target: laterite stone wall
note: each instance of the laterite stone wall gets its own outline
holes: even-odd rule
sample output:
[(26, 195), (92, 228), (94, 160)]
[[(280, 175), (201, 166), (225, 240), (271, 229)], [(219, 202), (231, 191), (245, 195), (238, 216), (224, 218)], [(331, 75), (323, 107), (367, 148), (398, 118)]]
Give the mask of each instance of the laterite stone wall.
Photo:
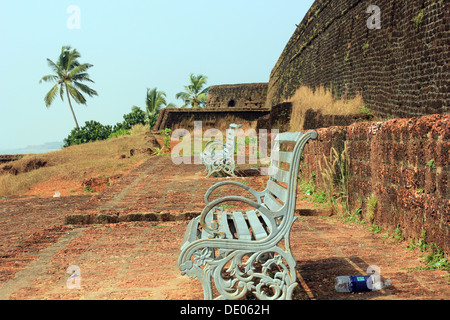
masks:
[[(449, 113), (450, 99), (450, 70), (449, 65), (450, 13), (448, 0), (416, 0), (412, 1), (400, 0), (316, 0), (290, 39), (271, 73), (266, 104), (269, 108), (285, 101), (294, 95), (296, 89), (303, 85), (315, 88), (321, 85), (331, 89), (336, 98), (353, 97), (359, 92), (362, 94), (365, 105), (381, 119), (406, 118), (430, 114), (442, 114)], [(366, 22), (374, 13), (366, 13), (369, 5), (377, 5), (380, 9), (381, 29), (369, 29)]]
[(426, 242), (437, 244), (449, 254), (450, 250), (450, 115), (431, 115), (406, 119), (395, 119), (383, 122), (362, 122), (342, 127), (333, 127), (318, 129), (319, 136), (317, 140), (308, 142), (305, 148), (301, 176), (308, 181), (313, 171), (316, 175), (316, 180), (319, 188), (324, 188), (320, 173), (319, 163), (324, 164), (324, 155), (329, 155), (333, 146), (340, 154), (346, 142), (350, 163), (348, 172), (349, 178), (349, 189), (351, 212), (362, 206), (363, 216), (366, 211), (369, 197), (374, 196), (378, 200), (372, 222), (382, 227), (382, 233), (392, 234), (398, 225), (406, 238), (420, 239), (422, 230), (426, 230)]
[(219, 85), (211, 86), (209, 90), (207, 101), (207, 107), (210, 108), (263, 108), (265, 104), (267, 92), (268, 83), (249, 83), (245, 84), (239, 84)]
[(167, 128), (173, 129), (181, 128), (189, 130), (194, 129), (194, 121), (201, 121), (203, 128), (212, 128), (221, 129), (217, 127), (220, 122), (224, 122), (227, 129), (229, 125), (228, 120), (232, 119), (232, 121), (243, 125), (255, 122), (260, 118), (269, 114), (271, 111), (263, 108), (234, 108), (199, 108), (195, 109), (189, 108), (165, 108), (160, 111), (158, 119), (153, 128), (153, 129), (158, 131)]

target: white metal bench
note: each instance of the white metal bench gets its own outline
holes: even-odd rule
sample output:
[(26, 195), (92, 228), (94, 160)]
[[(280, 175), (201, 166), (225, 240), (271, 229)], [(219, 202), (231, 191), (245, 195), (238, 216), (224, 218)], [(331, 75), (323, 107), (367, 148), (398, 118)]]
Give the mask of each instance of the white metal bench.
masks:
[[(239, 299), (251, 292), (259, 299), (291, 299), (293, 290), (297, 285), (295, 268), (296, 262), (291, 252), (289, 235), (292, 225), (296, 218), (294, 214), (296, 202), (297, 179), (301, 155), (304, 147), (308, 140), (317, 138), (317, 132), (311, 131), (304, 134), (300, 132), (282, 133), (275, 138), (272, 150), (267, 186), (264, 191), (258, 192), (246, 185), (235, 181), (222, 181), (212, 186), (205, 194), (206, 205), (201, 214), (190, 221), (186, 231), (178, 262), (180, 270), (192, 278), (198, 278), (202, 283), (205, 299), (212, 299), (214, 294), (216, 299)], [(215, 189), (226, 185), (232, 185), (240, 187), (249, 192), (255, 197), (256, 201), (240, 196), (225, 196), (209, 202), (210, 196)], [(236, 201), (249, 205), (253, 209), (243, 212), (239, 211), (229, 212), (218, 206), (226, 201)], [(291, 144), (291, 149), (287, 152), (286, 144)]]
[(234, 171), (235, 167), (234, 152), (236, 144), (236, 140), (237, 130), (243, 125), (231, 124), (227, 132), (227, 137), (225, 145), (222, 141), (216, 140), (209, 141), (206, 145), (201, 157), (203, 163), (206, 167), (205, 171), (208, 171), (207, 177), (208, 177), (215, 172), (219, 172), (222, 171), (232, 176), (235, 176)]

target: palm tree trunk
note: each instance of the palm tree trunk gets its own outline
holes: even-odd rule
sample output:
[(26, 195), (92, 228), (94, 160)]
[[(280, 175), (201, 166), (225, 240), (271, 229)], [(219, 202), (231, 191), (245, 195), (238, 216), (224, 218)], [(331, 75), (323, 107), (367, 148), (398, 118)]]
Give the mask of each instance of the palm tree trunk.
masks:
[(76, 124), (77, 129), (79, 129), (79, 127), (74, 111), (72, 107), (69, 94), (67, 85), (65, 83), (66, 89), (66, 91), (69, 104), (70, 108)]

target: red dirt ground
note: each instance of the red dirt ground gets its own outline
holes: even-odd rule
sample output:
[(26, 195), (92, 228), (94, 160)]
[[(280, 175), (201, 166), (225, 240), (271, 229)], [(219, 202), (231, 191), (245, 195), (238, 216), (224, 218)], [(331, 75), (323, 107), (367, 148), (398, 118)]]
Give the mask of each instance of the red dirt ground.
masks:
[[(195, 300), (204, 298), (199, 282), (180, 275), (177, 265), (179, 250), (188, 221), (188, 213), (199, 213), (204, 207), (203, 195), (214, 182), (230, 179), (243, 182), (258, 190), (262, 190), (267, 179), (262, 176), (227, 178), (206, 178), (203, 165), (191, 164), (174, 165), (169, 156), (152, 157), (110, 186), (97, 193), (77, 193), (54, 198), (54, 187), (63, 190), (66, 185), (55, 181), (52, 188), (49, 184), (40, 186), (41, 196), (28, 195), (0, 200), (0, 299), (128, 299)], [(344, 223), (309, 204), (309, 210), (299, 210), (300, 215), (291, 232), (291, 246), (297, 262), (298, 287), (294, 293), (294, 299), (311, 300), (370, 300), (374, 299), (397, 300), (450, 299), (448, 272), (421, 269), (422, 252), (406, 250), (407, 243), (399, 243), (368, 231), (367, 227), (359, 224)], [(335, 276), (364, 274), (370, 264), (380, 267), (382, 276), (392, 280), (392, 286), (380, 291), (357, 294), (345, 294), (334, 292)], [(124, 218), (117, 223), (65, 225), (66, 218), (85, 215)], [(67, 267), (77, 265), (81, 273), (81, 289), (68, 289)], [(161, 217), (151, 221), (134, 221), (143, 217)], [(236, 191), (230, 188), (221, 190), (217, 196)]]

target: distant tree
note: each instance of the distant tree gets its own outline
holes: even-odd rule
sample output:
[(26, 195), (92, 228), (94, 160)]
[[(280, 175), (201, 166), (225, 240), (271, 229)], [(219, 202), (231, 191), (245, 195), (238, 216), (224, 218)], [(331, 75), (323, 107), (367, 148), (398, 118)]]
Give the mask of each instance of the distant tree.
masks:
[(145, 112), (137, 106), (133, 106), (131, 112), (127, 114), (124, 114), (123, 117), (124, 121), (116, 124), (113, 128), (113, 132), (116, 132), (123, 129), (125, 130), (129, 130), (135, 125), (140, 124), (144, 125), (146, 124), (147, 116)]
[(166, 99), (166, 93), (163, 91), (158, 91), (157, 88), (149, 89), (148, 87), (146, 98), (146, 108), (149, 125), (151, 129), (155, 124), (157, 120), (160, 110), (164, 107), (173, 107), (173, 104), (167, 104)]
[(184, 102), (183, 108), (190, 105), (193, 108), (197, 108), (206, 106), (207, 97), (209, 89), (209, 87), (203, 88), (206, 85), (207, 77), (203, 75), (198, 75), (190, 74), (190, 84), (185, 87), (185, 91), (177, 93), (176, 96), (177, 99), (182, 99)]
[(123, 115), (124, 121), (127, 127), (127, 129), (131, 129), (134, 125), (140, 124), (145, 125), (146, 119), (147, 117), (145, 112), (138, 107), (137, 106), (133, 106), (132, 108), (132, 112), (128, 114)]
[(47, 61), (54, 74), (47, 75), (41, 78), (40, 83), (43, 81), (48, 82), (56, 82), (56, 83), (45, 96), (44, 100), (47, 108), (49, 108), (58, 92), (58, 86), (61, 99), (64, 100), (63, 95), (65, 90), (69, 104), (71, 110), (76, 124), (77, 129), (80, 129), (71, 103), (70, 96), (79, 104), (86, 105), (86, 100), (81, 92), (82, 92), (90, 96), (98, 95), (97, 92), (81, 82), (86, 81), (94, 83), (94, 81), (90, 79), (88, 74), (86, 71), (94, 65), (86, 63), (82, 64), (77, 59), (81, 57), (79, 52), (69, 46), (63, 46), (58, 59), (56, 63), (49, 59)]
[(67, 146), (82, 144), (100, 140), (106, 140), (112, 132), (112, 127), (109, 125), (103, 125), (96, 121), (92, 120), (90, 121), (86, 121), (85, 126), (78, 128), (72, 130), (68, 137), (64, 139), (64, 147), (69, 147)]

